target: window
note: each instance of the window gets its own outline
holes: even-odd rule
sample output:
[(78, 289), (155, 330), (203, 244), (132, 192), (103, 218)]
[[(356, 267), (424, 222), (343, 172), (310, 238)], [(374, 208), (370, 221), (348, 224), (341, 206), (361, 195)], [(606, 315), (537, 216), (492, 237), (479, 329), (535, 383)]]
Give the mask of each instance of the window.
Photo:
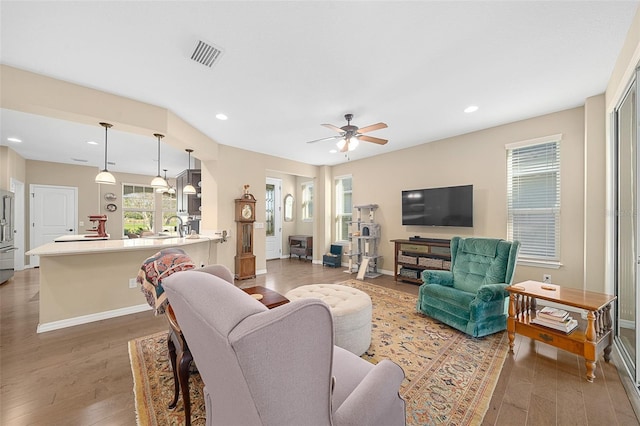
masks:
[(302, 221), (313, 221), (313, 182), (307, 182), (302, 184), (302, 206), (301, 204), (302, 212)]
[(132, 185), (124, 184), (122, 201), (123, 205), (123, 218), (124, 236), (131, 233), (140, 234), (145, 231), (153, 231), (154, 227), (155, 201), (155, 190), (152, 186)]
[(509, 240), (517, 240), (521, 242), (520, 259), (543, 262), (559, 262), (560, 179), (560, 148), (561, 134), (548, 137), (515, 143), (507, 145), (507, 164), (508, 236)]
[(336, 178), (335, 181), (336, 229), (336, 241), (347, 241), (349, 236), (349, 231), (352, 218), (352, 180), (351, 176)]
[[(172, 232), (176, 232), (178, 225), (179, 227), (179, 222), (177, 218), (175, 218), (177, 210), (177, 198), (175, 193), (163, 192), (162, 195), (162, 222), (161, 227), (165, 230)], [(174, 217), (169, 222), (168, 219), (174, 215)]]
[(275, 203), (276, 193), (274, 184), (266, 184), (265, 209), (266, 207), (266, 236), (271, 237), (275, 235)]

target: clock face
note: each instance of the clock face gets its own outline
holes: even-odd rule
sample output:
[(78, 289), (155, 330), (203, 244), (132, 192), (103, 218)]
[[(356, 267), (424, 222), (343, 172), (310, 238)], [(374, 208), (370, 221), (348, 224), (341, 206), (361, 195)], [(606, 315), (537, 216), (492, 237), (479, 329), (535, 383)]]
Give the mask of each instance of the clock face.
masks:
[(249, 204), (245, 204), (242, 209), (242, 214), (243, 218), (248, 219), (250, 219), (252, 216), (252, 210), (250, 205)]

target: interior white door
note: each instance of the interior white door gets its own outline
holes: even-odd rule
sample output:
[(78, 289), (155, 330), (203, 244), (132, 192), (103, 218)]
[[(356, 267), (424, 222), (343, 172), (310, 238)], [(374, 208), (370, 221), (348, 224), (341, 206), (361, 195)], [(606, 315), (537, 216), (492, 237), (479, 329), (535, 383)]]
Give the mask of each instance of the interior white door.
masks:
[[(77, 219), (77, 187), (38, 185), (31, 184), (30, 189), (30, 247), (35, 248), (53, 241), (59, 236), (75, 234)], [(30, 266), (39, 266), (39, 256), (31, 256)]]
[(282, 180), (273, 178), (266, 178), (265, 204), (266, 212), (265, 216), (266, 220), (265, 228), (266, 238), (266, 260), (281, 258), (282, 238), (282, 209), (281, 190)]

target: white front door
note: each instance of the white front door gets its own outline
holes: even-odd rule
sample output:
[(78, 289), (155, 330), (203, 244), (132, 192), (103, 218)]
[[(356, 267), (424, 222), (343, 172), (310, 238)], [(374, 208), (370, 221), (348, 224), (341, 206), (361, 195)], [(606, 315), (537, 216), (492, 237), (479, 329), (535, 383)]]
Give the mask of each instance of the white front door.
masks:
[[(30, 189), (30, 247), (35, 248), (54, 241), (58, 236), (76, 234), (77, 212), (77, 188), (60, 186), (38, 185), (31, 184)], [(32, 267), (39, 266), (39, 256), (31, 256), (30, 264)]]
[(265, 204), (266, 212), (265, 216), (266, 220), (265, 228), (266, 238), (266, 260), (281, 258), (282, 236), (282, 212), (281, 189), (282, 182), (280, 179), (266, 178), (266, 187)]

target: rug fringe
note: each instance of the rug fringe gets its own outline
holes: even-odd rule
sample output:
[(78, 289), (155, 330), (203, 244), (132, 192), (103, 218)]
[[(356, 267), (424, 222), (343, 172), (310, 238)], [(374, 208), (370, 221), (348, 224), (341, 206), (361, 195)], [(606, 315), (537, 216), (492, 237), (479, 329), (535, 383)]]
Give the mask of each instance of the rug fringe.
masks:
[(133, 389), (135, 405), (136, 422), (137, 426), (147, 426), (151, 424), (156, 424), (156, 422), (151, 423), (149, 413), (140, 411), (140, 407), (146, 407), (145, 400), (145, 390), (144, 383), (138, 360), (140, 359), (140, 355), (139, 350), (136, 345), (139, 340), (132, 340), (128, 342), (128, 350), (133, 381)]

